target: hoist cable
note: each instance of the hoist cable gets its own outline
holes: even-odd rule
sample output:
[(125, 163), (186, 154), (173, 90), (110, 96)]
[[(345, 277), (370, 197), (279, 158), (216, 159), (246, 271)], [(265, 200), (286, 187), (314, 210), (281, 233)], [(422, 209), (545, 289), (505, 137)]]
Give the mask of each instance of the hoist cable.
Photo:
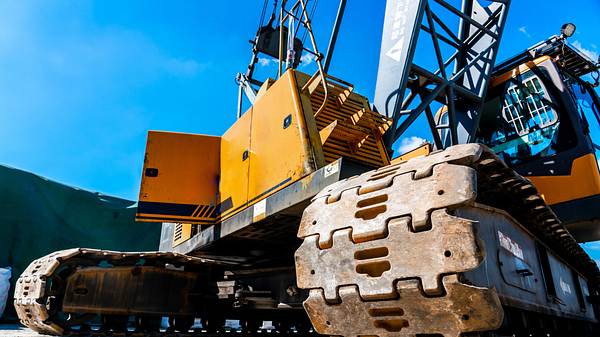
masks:
[[(318, 3), (318, 0), (314, 0), (313, 2), (313, 6), (312, 7), (311, 12), (309, 15), (309, 20), (313, 21), (312, 20)], [(305, 29), (302, 39), (302, 44), (304, 45), (305, 43), (308, 32), (308, 31), (309, 30)]]
[(269, 1), (270, 0), (264, 0), (261, 12), (259, 23), (257, 30), (257, 34), (263, 26), (266, 12), (266, 8)]

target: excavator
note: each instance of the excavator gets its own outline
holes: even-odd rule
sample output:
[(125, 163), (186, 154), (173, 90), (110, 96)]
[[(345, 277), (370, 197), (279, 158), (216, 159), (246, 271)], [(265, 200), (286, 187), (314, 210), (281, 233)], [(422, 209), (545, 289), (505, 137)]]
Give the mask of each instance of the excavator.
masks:
[[(578, 243), (600, 239), (600, 177), (597, 161), (600, 99), (596, 93), (600, 64), (567, 43), (577, 27), (566, 23), (560, 33), (501, 63), (495, 64), (511, 1), (387, 0), (374, 101), (356, 92), (352, 84), (328, 73), (347, 1), (340, 1), (325, 54), (318, 50), (311, 22), (317, 2), (306, 0), (265, 1), (247, 70), (235, 77), (239, 88), (237, 121), (221, 136), (149, 131), (136, 219), (163, 223), (160, 246), (156, 252), (121, 252), (80, 248), (58, 251), (33, 261), (17, 281), (14, 304), (22, 323), (41, 334), (83, 336), (250, 336), (254, 335), (429, 336), (599, 336), (600, 270)], [(412, 125), (431, 132), (431, 141), (407, 153), (398, 154), (394, 147)], [(256, 78), (259, 57), (273, 58), (277, 68), (272, 77)], [(310, 55), (316, 70), (313, 75), (301, 72), (302, 55)], [(240, 331), (228, 329), (229, 320), (239, 321)], [(417, 57), (422, 47), (433, 61)], [(263, 321), (272, 322), (272, 329), (264, 330)]]

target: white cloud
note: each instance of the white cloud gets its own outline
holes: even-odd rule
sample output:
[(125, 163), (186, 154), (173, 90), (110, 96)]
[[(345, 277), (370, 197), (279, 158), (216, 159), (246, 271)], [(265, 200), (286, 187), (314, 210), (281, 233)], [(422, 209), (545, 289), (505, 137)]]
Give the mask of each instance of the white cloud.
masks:
[(590, 242), (581, 244), (582, 247), (587, 250), (596, 251), (600, 251), (600, 241), (596, 241), (594, 242)]
[(258, 60), (258, 64), (263, 67), (268, 66), (271, 64), (271, 60), (266, 58), (259, 58)]
[(415, 149), (420, 146), (424, 144), (426, 140), (422, 138), (414, 136), (410, 136), (402, 139), (397, 149), (397, 153), (403, 154)]
[(173, 75), (178, 76), (193, 76), (205, 69), (209, 66), (208, 63), (200, 63), (192, 59), (169, 58), (165, 62), (165, 68), (167, 72)]
[(301, 67), (305, 67), (313, 63), (316, 59), (316, 57), (312, 54), (308, 53), (301, 55)]
[(526, 26), (520, 26), (518, 30), (522, 33), (528, 38), (531, 38), (532, 37), (530, 33), (527, 30)]
[[(316, 59), (314, 55), (306, 53), (301, 56), (301, 60), (300, 67), (305, 67), (313, 63)], [(258, 59), (258, 65), (262, 67), (267, 67), (272, 65), (278, 62), (274, 59), (266, 58), (262, 58), (262, 57)]]
[(572, 43), (573, 48), (574, 47), (586, 55), (594, 61), (598, 61), (600, 55), (594, 46), (593, 44), (592, 47), (595, 50), (584, 48), (580, 41), (577, 40)]

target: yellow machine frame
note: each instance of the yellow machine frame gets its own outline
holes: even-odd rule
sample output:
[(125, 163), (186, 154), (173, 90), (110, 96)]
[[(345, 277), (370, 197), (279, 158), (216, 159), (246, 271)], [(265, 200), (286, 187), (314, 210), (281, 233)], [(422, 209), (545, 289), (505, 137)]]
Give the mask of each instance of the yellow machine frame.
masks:
[[(149, 131), (137, 217), (141, 221), (178, 222), (174, 246), (189, 239), (193, 233), (191, 224), (212, 225), (225, 220), (341, 157), (345, 157), (370, 167), (381, 167), (390, 163), (382, 137), (390, 124), (390, 120), (371, 111), (367, 98), (354, 93), (351, 85), (332, 78), (311, 77), (296, 70), (289, 70), (279, 79), (266, 81), (261, 89), (254, 104), (220, 137), (153, 131)], [(254, 222), (261, 219), (259, 203), (254, 215)], [(324, 80), (328, 88), (327, 93), (322, 89)]]

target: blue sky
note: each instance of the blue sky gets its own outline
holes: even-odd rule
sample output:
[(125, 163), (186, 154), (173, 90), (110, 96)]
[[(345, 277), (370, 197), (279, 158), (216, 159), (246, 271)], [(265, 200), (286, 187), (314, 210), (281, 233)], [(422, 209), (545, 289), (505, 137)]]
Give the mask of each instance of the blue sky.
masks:
[[(114, 1), (20, 1), (2, 0), (0, 4), (0, 144), (0, 163), (30, 171), (64, 183), (130, 199), (137, 199), (147, 129), (220, 135), (234, 122), (236, 101), (235, 74), (245, 69), (250, 56), (249, 39), (254, 37), (262, 4), (262, 0), (232, 1)], [(597, 25), (600, 18), (600, 2), (593, 0), (570, 2), (547, 0), (514, 0), (499, 58), (504, 59), (557, 32), (562, 24), (569, 21), (577, 24), (579, 30), (570, 41), (596, 57), (600, 51)], [(358, 92), (372, 98), (375, 84), (384, 1), (350, 0), (330, 72), (355, 84)], [(321, 49), (325, 49), (337, 1), (320, 1), (314, 26)], [(269, 72), (272, 65), (263, 60), (261, 71)], [(425, 137), (418, 132), (408, 136)]]
[[(4, 0), (0, 2), (0, 99), (2, 110), (0, 129), (0, 163), (23, 169), (69, 184), (131, 199), (137, 196), (147, 130), (151, 129), (221, 135), (235, 120), (236, 88), (232, 78), (246, 67), (250, 54), (249, 42), (257, 28), (262, 1), (60, 1), (36, 2)], [(499, 58), (506, 58), (557, 32), (563, 22), (572, 21), (578, 25), (578, 32), (572, 40), (592, 53), (598, 53), (597, 24), (600, 14), (600, 3), (595, 0), (583, 0), (571, 8), (559, 1), (514, 1)], [(350, 0), (330, 73), (355, 83), (358, 91), (372, 98), (375, 83), (384, 1)], [(314, 26), (321, 49), (325, 48), (337, 2), (320, 1)], [(530, 8), (541, 8), (543, 12), (532, 14)]]

